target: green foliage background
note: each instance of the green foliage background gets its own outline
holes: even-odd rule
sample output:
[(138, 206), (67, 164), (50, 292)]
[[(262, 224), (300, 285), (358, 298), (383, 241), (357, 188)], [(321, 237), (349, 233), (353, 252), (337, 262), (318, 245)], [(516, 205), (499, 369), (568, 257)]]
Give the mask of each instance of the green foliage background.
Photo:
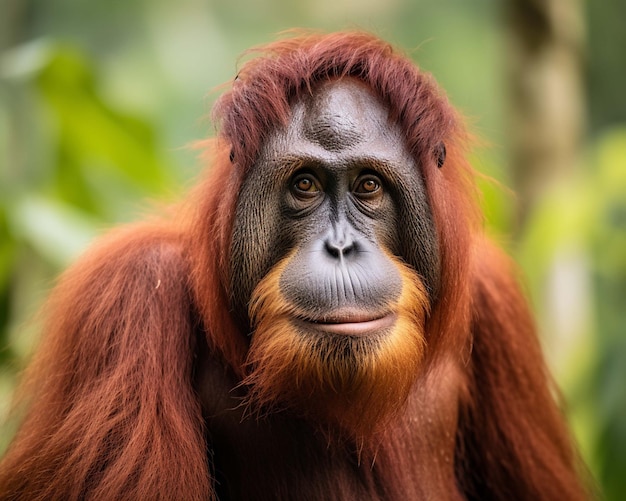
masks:
[[(490, 145), (474, 152), (474, 166), (508, 186), (509, 182), (504, 67), (507, 56), (505, 29), (498, 1), (322, 0), (295, 3), (287, 0), (181, 0), (173, 3), (162, 0), (3, 0), (4, 17), (0, 21), (0, 348), (0, 420), (6, 417), (17, 375), (35, 346), (38, 329), (34, 314), (58, 275), (94, 237), (114, 224), (139, 218), (150, 205), (146, 200), (172, 200), (184, 193), (202, 167), (187, 143), (214, 133), (208, 117), (217, 86), (234, 78), (238, 56), (247, 48), (274, 39), (276, 33), (292, 26), (328, 30), (358, 27), (373, 31), (406, 50), (424, 68), (434, 74), (455, 105), (464, 112), (473, 131)], [(626, 499), (626, 178), (626, 64), (623, 59), (626, 37), (619, 21), (626, 17), (626, 7), (617, 0), (587, 4), (588, 44), (587, 67), (589, 126), (581, 168), (534, 208), (528, 224), (513, 237), (512, 222), (516, 198), (497, 184), (481, 180), (488, 230), (516, 256), (527, 278), (527, 289), (536, 309), (547, 356), (569, 403), (567, 410), (584, 456), (608, 500)], [(0, 429), (0, 451), (11, 436), (10, 423)]]

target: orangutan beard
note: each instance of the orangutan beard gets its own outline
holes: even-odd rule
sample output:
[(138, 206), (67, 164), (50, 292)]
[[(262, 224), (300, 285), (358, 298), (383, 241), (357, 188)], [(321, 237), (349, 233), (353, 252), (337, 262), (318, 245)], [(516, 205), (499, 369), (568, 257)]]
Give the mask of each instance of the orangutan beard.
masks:
[(248, 387), (247, 405), (251, 412), (262, 413), (288, 409), (327, 428), (323, 431), (332, 430), (359, 439), (373, 435), (403, 408), (421, 368), (424, 355), (425, 339), (425, 319), (429, 310), (428, 296), (417, 274), (404, 263), (392, 258), (402, 275), (402, 290), (395, 304), (388, 306), (397, 318), (392, 325), (377, 332), (363, 336), (354, 336), (308, 330), (298, 319), (303, 317), (297, 308), (287, 303), (281, 294), (278, 284), (287, 259), (280, 262), (256, 287), (250, 305), (250, 315), (254, 329), (247, 361), (248, 374), (243, 383)]

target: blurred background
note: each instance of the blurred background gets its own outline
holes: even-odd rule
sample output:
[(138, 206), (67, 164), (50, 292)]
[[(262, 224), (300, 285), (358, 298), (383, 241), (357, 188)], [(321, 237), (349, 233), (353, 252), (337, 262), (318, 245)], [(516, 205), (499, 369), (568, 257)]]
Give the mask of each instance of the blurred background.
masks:
[[(278, 32), (294, 27), (328, 30), (359, 28), (370, 30), (405, 50), (425, 70), (432, 72), (479, 140), (471, 159), (477, 170), (498, 181), (480, 180), (487, 231), (515, 257), (525, 274), (526, 289), (536, 311), (546, 355), (567, 400), (566, 410), (583, 455), (608, 500), (626, 500), (626, 54), (626, 1), (538, 0), (319, 0), (176, 0), (0, 0), (0, 423), (5, 420), (16, 379), (38, 339), (35, 313), (58, 275), (94, 237), (115, 224), (140, 218), (154, 200), (173, 200), (192, 184), (202, 166), (188, 143), (214, 134), (209, 111), (221, 85), (236, 75), (238, 57), (246, 48), (274, 40)], [(13, 432), (9, 424), (0, 428), (0, 452)]]

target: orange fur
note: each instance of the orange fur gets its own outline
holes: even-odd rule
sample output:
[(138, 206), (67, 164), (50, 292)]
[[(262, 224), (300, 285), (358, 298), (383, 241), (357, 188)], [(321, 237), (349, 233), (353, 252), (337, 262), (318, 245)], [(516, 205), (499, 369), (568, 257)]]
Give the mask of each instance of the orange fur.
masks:
[(127, 229), (112, 236), (92, 250), (64, 276), (46, 307), (47, 326), (43, 342), (30, 366), (20, 392), (29, 404), (28, 414), (0, 466), (0, 498), (37, 500), (122, 499), (205, 499), (210, 489), (200, 408), (191, 386), (193, 352), (192, 321), (186, 285), (186, 268), (180, 254), (183, 240), (176, 231), (160, 226)]

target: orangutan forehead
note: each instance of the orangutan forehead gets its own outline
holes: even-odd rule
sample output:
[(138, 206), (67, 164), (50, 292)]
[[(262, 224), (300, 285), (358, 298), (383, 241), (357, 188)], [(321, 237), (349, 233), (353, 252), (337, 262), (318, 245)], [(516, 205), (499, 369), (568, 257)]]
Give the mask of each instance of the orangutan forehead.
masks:
[(300, 125), (302, 135), (311, 142), (318, 144), (328, 151), (338, 151), (354, 147), (365, 141), (371, 140), (373, 134), (380, 131), (380, 126), (387, 123), (387, 112), (379, 100), (363, 83), (351, 78), (331, 81), (314, 90), (313, 94), (300, 105), (304, 107)]
[(301, 161), (314, 164), (323, 163), (339, 168), (375, 163), (389, 166), (394, 170), (415, 165), (406, 147), (405, 138), (398, 124), (390, 122), (388, 109), (367, 85), (356, 78), (347, 77), (323, 82), (294, 103), (291, 116), (286, 125), (277, 129), (271, 133), (263, 146), (256, 165), (266, 165), (272, 169), (282, 165), (293, 165)]

